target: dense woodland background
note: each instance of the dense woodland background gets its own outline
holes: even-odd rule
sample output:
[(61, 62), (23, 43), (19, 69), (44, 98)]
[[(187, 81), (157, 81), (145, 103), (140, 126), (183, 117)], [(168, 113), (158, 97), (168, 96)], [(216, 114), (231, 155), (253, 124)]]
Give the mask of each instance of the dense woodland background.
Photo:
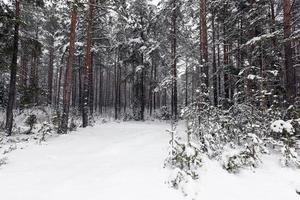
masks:
[(82, 121), (81, 125), (85, 127), (92, 123), (95, 116), (113, 117), (117, 119), (136, 120), (143, 120), (147, 118), (178, 119), (182, 108), (196, 105), (198, 111), (211, 106), (223, 110), (237, 104), (245, 104), (262, 111), (275, 110), (282, 112), (293, 110), (288, 119), (299, 117), (300, 67), (300, 1), (296, 0), (162, 0), (158, 2), (152, 2), (148, 0), (75, 0), (71, 1), (57, 0), (0, 0), (0, 106), (6, 114), (2, 126), (10, 136), (15, 125), (14, 117), (21, 110), (47, 106), (60, 119), (58, 132), (67, 133), (69, 120), (80, 117)]

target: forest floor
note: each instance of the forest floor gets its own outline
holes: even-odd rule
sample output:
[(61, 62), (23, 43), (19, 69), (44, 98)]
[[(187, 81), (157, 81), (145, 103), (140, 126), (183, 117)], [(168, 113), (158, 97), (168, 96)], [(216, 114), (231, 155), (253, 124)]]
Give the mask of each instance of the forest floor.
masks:
[[(185, 199), (181, 192), (168, 187), (166, 181), (170, 171), (162, 167), (167, 154), (169, 135), (165, 132), (169, 127), (168, 123), (158, 122), (109, 122), (73, 132), (69, 134), (51, 138), (47, 142), (40, 144), (29, 143), (25, 148), (14, 150), (8, 154), (8, 164), (0, 166), (0, 195), (2, 200), (176, 200)], [(196, 192), (196, 199), (207, 200), (269, 200), (299, 200), (300, 196), (295, 191), (300, 181), (300, 172), (292, 169), (282, 168), (271, 156), (266, 158), (263, 166), (255, 171), (244, 171), (238, 175), (228, 174), (217, 162), (207, 161), (200, 176), (199, 183), (190, 188), (191, 192)]]

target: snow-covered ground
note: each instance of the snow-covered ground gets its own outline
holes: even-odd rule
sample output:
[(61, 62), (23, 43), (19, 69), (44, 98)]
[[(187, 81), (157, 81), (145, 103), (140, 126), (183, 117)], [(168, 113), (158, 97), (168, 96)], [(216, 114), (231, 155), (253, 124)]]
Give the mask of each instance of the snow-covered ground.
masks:
[[(69, 134), (52, 138), (44, 144), (29, 144), (26, 148), (16, 150), (8, 154), (8, 164), (0, 167), (0, 198), (4, 200), (179, 200), (184, 198), (180, 192), (170, 188), (165, 184), (170, 170), (163, 169), (163, 163), (167, 153), (169, 135), (164, 131), (169, 128), (169, 124), (157, 122), (126, 122), (118, 123), (112, 122), (78, 130)], [(199, 184), (194, 185), (189, 190), (198, 192), (197, 199), (206, 200), (299, 200), (300, 196), (295, 191), (300, 181), (300, 172), (295, 170), (280, 167), (276, 159), (267, 156), (265, 164), (254, 172), (244, 171), (238, 175), (229, 174), (221, 168), (219, 163), (211, 161), (206, 162), (200, 175)]]
[(300, 196), (295, 191), (300, 189), (300, 170), (296, 170), (288, 168), (281, 167), (277, 157), (273, 156), (266, 156), (263, 160), (262, 166), (254, 171), (246, 170), (243, 171), (239, 174), (231, 174), (219, 167), (219, 163), (215, 161), (205, 161), (204, 165), (201, 169), (199, 183), (200, 187), (198, 191), (198, 199), (201, 200), (299, 200)]
[(58, 137), (50, 139), (47, 144), (39, 145), (31, 145), (22, 150), (16, 150), (8, 155), (9, 159), (7, 165), (1, 167), (0, 172), (0, 198), (4, 200), (122, 200), (164, 200), (169, 199), (176, 200), (182, 198), (179, 192), (167, 187), (164, 183), (165, 179), (165, 171), (163, 168), (163, 161), (166, 155), (168, 136), (165, 131), (169, 126), (165, 123), (154, 124), (148, 123), (128, 122), (130, 123), (110, 123), (99, 125)]

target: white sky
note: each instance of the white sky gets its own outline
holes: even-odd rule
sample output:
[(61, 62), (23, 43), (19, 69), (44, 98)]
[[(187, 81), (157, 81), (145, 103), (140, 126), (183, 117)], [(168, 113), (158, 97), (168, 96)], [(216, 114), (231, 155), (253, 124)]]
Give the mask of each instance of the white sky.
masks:
[(157, 5), (160, 0), (152, 0), (152, 3), (155, 5)]
[[(153, 4), (156, 5), (157, 5), (160, 0), (149, 0), (152, 1)], [(10, 0), (0, 0), (1, 1), (2, 1), (6, 4), (11, 3)]]

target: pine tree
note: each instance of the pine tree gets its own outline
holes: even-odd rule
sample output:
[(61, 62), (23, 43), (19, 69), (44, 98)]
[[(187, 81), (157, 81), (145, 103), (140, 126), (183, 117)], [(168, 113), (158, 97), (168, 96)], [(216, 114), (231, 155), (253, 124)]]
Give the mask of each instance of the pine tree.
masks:
[(18, 49), (19, 41), (19, 37), (20, 9), (20, 2), (19, 0), (15, 0), (15, 22), (14, 29), (13, 48), (13, 52), (12, 59), (10, 67), (10, 82), (9, 91), (8, 104), (6, 112), (6, 126), (7, 134), (10, 135), (12, 134), (13, 120), (13, 111), (15, 100), (16, 93), (17, 65)]
[(70, 32), (69, 41), (69, 55), (66, 70), (64, 85), (63, 96), (63, 110), (61, 122), (59, 132), (64, 134), (67, 133), (68, 129), (68, 125), (70, 108), (71, 86), (72, 80), (72, 70), (74, 61), (75, 43), (76, 32), (77, 14), (77, 2), (73, 2), (75, 3), (71, 3), (71, 10), (70, 14), (71, 20)]
[(90, 110), (90, 114), (92, 114), (93, 110), (92, 103), (94, 102), (91, 100), (93, 97), (92, 90), (94, 89), (91, 87), (93, 82), (92, 79), (93, 79), (92, 62), (92, 54), (91, 50), (92, 46), (92, 31), (93, 23), (94, 9), (95, 1), (93, 0), (89, 0), (88, 18), (87, 21), (86, 39), (85, 54), (85, 58), (84, 77), (84, 81), (83, 86), (84, 84), (83, 98), (84, 106), (83, 104), (82, 115), (82, 126), (85, 127), (88, 125), (88, 106), (90, 105), (91, 109)]

